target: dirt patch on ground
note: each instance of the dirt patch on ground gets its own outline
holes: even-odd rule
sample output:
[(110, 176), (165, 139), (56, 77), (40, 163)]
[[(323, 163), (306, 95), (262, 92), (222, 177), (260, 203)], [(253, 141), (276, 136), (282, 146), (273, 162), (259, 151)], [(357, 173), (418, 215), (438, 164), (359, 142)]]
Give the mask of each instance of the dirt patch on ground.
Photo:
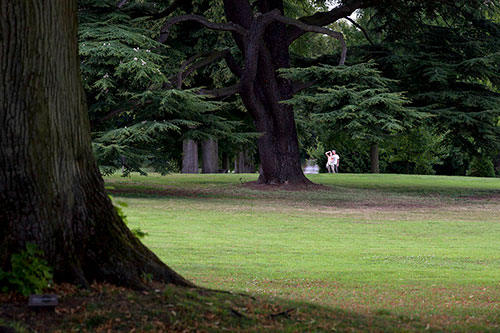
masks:
[(328, 191), (333, 189), (328, 186), (320, 184), (313, 184), (315, 183), (307, 184), (259, 184), (256, 180), (251, 182), (243, 183), (242, 186), (249, 189), (253, 190), (262, 191), (278, 191), (282, 190), (289, 191)]
[(213, 190), (209, 190), (205, 191), (197, 189), (192, 189), (166, 188), (165, 187), (159, 188), (151, 188), (147, 189), (141, 188), (133, 188), (128, 187), (124, 188), (114, 189), (109, 189), (106, 191), (114, 195), (130, 194), (145, 195), (159, 196), (166, 197), (196, 197), (211, 194), (215, 193)]
[(460, 199), (471, 201), (495, 201), (500, 202), (500, 194), (488, 194), (486, 195), (478, 195), (464, 196), (460, 196)]

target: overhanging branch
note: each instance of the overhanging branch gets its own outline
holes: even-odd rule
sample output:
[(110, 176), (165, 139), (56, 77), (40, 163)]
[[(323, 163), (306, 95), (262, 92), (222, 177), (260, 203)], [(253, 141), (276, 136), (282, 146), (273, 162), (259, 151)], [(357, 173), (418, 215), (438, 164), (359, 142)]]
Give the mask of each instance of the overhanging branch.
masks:
[(341, 58), (338, 65), (344, 65), (346, 57), (347, 49), (343, 34), (340, 32), (334, 31), (328, 28), (312, 25), (306, 24), (298, 20), (283, 16), (280, 15), (276, 17), (277, 21), (284, 23), (288, 25), (293, 26), (300, 29), (305, 32), (312, 32), (324, 34), (336, 39), (340, 41), (342, 47)]
[[(326, 26), (333, 23), (341, 18), (345, 18), (352, 14), (355, 10), (369, 7), (375, 5), (382, 0), (345, 0), (342, 5), (338, 6), (327, 12), (319, 12), (314, 14), (314, 15), (303, 17), (297, 20), (309, 25), (318, 26)], [(295, 40), (305, 33), (305, 31), (296, 26), (289, 28), (287, 41), (289, 45)]]
[(212, 30), (229, 31), (244, 36), (247, 30), (237, 24), (231, 23), (216, 23), (208, 21), (205, 17), (199, 15), (191, 14), (186, 15), (177, 16), (170, 19), (165, 22), (160, 31), (160, 35), (157, 40), (163, 44), (168, 38), (170, 32), (170, 28), (175, 24), (187, 21), (194, 21), (199, 23)]
[[(181, 89), (184, 79), (190, 75), (196, 70), (203, 67), (211, 64), (223, 58), (225, 59), (227, 64), (230, 69), (236, 76), (240, 77), (243, 71), (240, 67), (236, 62), (229, 49), (219, 51), (215, 51), (211, 53), (199, 53), (189, 58), (181, 64), (180, 70), (176, 76), (176, 85), (178, 89)], [(199, 60), (198, 59), (203, 57), (203, 59)], [(171, 78), (172, 81), (175, 78)]]

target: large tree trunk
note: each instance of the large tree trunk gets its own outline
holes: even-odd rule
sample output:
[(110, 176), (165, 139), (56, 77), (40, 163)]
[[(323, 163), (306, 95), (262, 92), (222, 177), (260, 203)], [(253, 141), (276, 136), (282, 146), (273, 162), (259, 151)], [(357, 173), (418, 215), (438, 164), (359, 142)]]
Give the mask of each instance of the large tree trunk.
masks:
[(218, 141), (211, 139), (202, 141), (202, 173), (218, 173), (219, 167)]
[[(300, 162), (299, 146), (292, 106), (280, 103), (281, 101), (291, 98), (293, 94), (292, 86), (290, 81), (279, 77), (278, 69), (290, 67), (290, 60), (285, 25), (280, 23), (272, 23), (267, 29), (256, 59), (257, 63), (248, 65), (256, 66), (256, 75), (251, 84), (246, 83), (244, 76), (242, 80), (243, 84), (240, 95), (245, 106), (252, 116), (257, 130), (261, 133), (258, 143), (262, 169), (258, 182), (268, 184), (281, 184), (285, 183), (300, 184), (306, 184), (310, 183), (303, 173)], [(228, 21), (236, 22), (248, 30), (251, 36), (254, 31), (252, 29), (257, 28), (247, 1), (224, 0), (225, 10)], [(264, 13), (278, 8), (283, 14), (283, 1), (278, 0), (261, 1), (259, 11)], [(233, 35), (238, 45), (247, 58), (252, 50), (246, 49), (248, 41), (244, 41), (237, 36)]]
[(188, 139), (183, 141), (183, 155), (182, 166), (181, 173), (199, 173), (198, 156), (198, 143), (192, 139)]
[(104, 185), (93, 157), (85, 98), (80, 79), (77, 46), (77, 0), (1, 0), (0, 5), (0, 183), (0, 268), (8, 269), (10, 256), (23, 250), (27, 242), (37, 244), (54, 270), (56, 281), (66, 281), (84, 286), (95, 280), (136, 287), (143, 287), (141, 279), (144, 274), (150, 274), (156, 280), (183, 285), (192, 285), (166, 266), (131, 233), (117, 214), (104, 190)]
[(373, 143), (370, 148), (370, 155), (371, 169), (371, 173), (380, 173), (379, 166), (379, 147), (378, 143)]

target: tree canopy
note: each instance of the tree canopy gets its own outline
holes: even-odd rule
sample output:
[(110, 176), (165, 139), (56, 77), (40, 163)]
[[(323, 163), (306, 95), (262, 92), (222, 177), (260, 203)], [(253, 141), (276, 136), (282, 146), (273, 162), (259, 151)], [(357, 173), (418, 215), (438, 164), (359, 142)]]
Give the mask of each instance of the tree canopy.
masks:
[[(373, 107), (352, 109), (350, 114), (364, 121), (346, 122), (329, 112), (331, 124), (356, 140), (362, 133), (365, 141), (382, 142), (382, 137), (408, 135), (412, 116), (431, 115), (429, 120), (420, 124), (438, 141), (470, 156), (494, 155), (499, 150), (498, 103), (498, 5), (492, 2), (474, 1), (386, 1), (382, 0), (304, 1), (261, 0), (257, 1), (208, 0), (174, 1), (102, 1), (80, 0), (81, 31), (80, 36), (84, 76), (90, 101), (97, 157), (112, 170), (123, 164), (121, 157), (125, 156), (131, 171), (148, 162), (160, 169), (180, 154), (178, 141), (182, 138), (219, 138), (235, 145), (246, 146), (252, 142), (252, 131), (259, 132), (258, 147), (262, 168), (261, 183), (307, 182), (300, 171), (300, 153), (305, 149), (303, 137), (297, 139), (295, 118), (305, 104), (282, 104), (301, 90), (312, 86), (312, 81), (302, 81), (282, 76), (280, 69), (304, 65), (303, 59), (296, 63), (297, 57), (310, 57), (309, 64), (334, 66), (345, 62), (348, 66), (374, 61), (381, 78), (394, 80), (389, 91), (383, 92), (387, 98), (394, 92), (404, 92), (410, 117), (399, 117), (405, 126), (391, 120), (383, 113), (392, 109), (380, 103), (378, 112)], [(386, 124), (377, 127), (392, 130), (378, 134), (366, 114), (375, 115)], [(381, 91), (372, 90), (372, 95), (358, 98), (384, 99)], [(330, 90), (331, 99), (340, 97)], [(327, 96), (325, 89), (317, 98)], [(356, 19), (347, 18), (356, 11)], [(253, 121), (253, 126), (248, 123), (249, 115)], [(156, 151), (146, 151), (154, 145)], [(246, 125), (235, 122), (243, 119)]]

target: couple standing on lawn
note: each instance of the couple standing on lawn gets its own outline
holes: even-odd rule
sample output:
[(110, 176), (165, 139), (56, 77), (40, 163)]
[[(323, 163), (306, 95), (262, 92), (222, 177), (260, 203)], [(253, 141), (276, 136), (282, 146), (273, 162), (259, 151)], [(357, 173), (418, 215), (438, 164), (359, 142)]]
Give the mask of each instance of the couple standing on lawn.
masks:
[(326, 167), (329, 173), (338, 173), (339, 159), (340, 159), (338, 154), (337, 154), (335, 150), (331, 150), (333, 151), (329, 151), (325, 152), (325, 156), (326, 155), (328, 159), (327, 162)]

